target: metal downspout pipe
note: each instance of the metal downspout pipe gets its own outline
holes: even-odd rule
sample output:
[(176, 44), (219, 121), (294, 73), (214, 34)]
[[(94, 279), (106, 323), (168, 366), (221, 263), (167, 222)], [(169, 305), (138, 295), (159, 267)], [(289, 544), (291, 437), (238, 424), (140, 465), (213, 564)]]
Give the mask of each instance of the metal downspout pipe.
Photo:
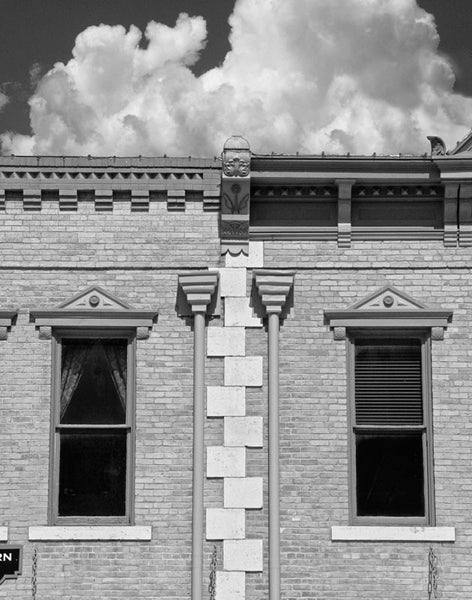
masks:
[(179, 284), (186, 298), (194, 318), (193, 378), (193, 466), (192, 495), (192, 559), (191, 582), (191, 600), (203, 600), (203, 534), (204, 512), (204, 453), (205, 377), (205, 328), (207, 311), (218, 283), (218, 272), (206, 271), (196, 271), (179, 274)]
[(289, 271), (255, 270), (254, 275), (255, 284), (268, 318), (268, 392), (269, 416), (268, 420), (269, 430), (269, 581), (269, 600), (280, 600), (281, 573), (280, 566), (280, 519), (279, 424), (279, 346), (280, 316), (293, 286), (294, 273)]

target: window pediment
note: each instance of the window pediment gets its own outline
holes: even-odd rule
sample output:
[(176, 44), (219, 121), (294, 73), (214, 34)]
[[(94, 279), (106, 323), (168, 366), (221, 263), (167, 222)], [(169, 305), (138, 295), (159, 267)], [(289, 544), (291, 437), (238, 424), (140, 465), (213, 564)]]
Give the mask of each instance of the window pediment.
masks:
[(392, 286), (387, 286), (345, 309), (324, 311), (325, 320), (334, 333), (335, 339), (345, 339), (346, 328), (432, 328), (432, 339), (443, 339), (444, 330), (452, 319), (452, 310), (431, 308)]
[(136, 329), (138, 339), (144, 339), (149, 336), (149, 332), (159, 313), (155, 310), (138, 310), (98, 286), (93, 286), (81, 292), (52, 309), (35, 309), (30, 312), (31, 319), (40, 330), (40, 337), (48, 339), (51, 334), (51, 327), (72, 327), (127, 328)]

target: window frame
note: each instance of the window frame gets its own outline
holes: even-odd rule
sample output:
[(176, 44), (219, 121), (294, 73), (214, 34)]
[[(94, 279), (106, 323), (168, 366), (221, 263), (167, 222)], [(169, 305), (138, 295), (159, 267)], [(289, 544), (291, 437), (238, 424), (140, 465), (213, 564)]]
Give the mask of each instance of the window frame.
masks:
[[(50, 525), (134, 525), (134, 498), (136, 427), (135, 409), (136, 389), (136, 328), (71, 327), (63, 328), (58, 327), (53, 330), (52, 335), (51, 428), (51, 444), (50, 453), (48, 518)], [(58, 515), (59, 493), (60, 444), (61, 430), (88, 429), (95, 429), (126, 430), (126, 472), (125, 515), (121, 516), (62, 516)], [(101, 424), (77, 425), (60, 423), (61, 373), (62, 339), (96, 339), (98, 338), (111, 339), (127, 339), (127, 377), (126, 420), (124, 424), (109, 425)]]
[[(431, 329), (418, 329), (360, 328), (348, 330), (346, 339), (347, 347), (348, 432), (349, 438), (348, 448), (349, 456), (349, 521), (351, 525), (408, 525), (435, 526), (434, 478), (432, 396), (431, 333)], [(423, 425), (403, 425), (397, 426), (391, 425), (357, 425), (355, 417), (355, 358), (356, 340), (383, 339), (388, 338), (409, 340), (413, 339), (420, 340), (421, 347), (423, 417)], [(371, 432), (375, 431), (390, 432), (410, 432), (422, 430), (423, 462), (423, 473), (425, 516), (418, 517), (394, 516), (358, 516), (357, 511), (357, 495), (356, 448), (356, 434), (360, 432)]]

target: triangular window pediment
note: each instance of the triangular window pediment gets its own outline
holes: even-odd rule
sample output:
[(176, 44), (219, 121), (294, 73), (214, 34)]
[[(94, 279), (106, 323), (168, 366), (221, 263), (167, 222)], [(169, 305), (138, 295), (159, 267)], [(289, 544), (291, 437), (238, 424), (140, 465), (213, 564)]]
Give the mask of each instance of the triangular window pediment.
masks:
[(351, 310), (357, 310), (361, 311), (370, 310), (419, 310), (428, 308), (423, 304), (418, 302), (406, 294), (401, 292), (392, 286), (386, 286), (386, 287), (350, 307)]
[(338, 310), (328, 310), (324, 312), (326, 322), (334, 331), (336, 339), (345, 339), (346, 328), (361, 328), (406, 329), (410, 328), (423, 329), (432, 329), (435, 338), (439, 339), (452, 317), (452, 311), (431, 308), (392, 286), (388, 285), (347, 308)]
[(52, 309), (45, 309), (31, 310), (30, 314), (33, 322), (39, 327), (41, 336), (48, 339), (50, 335), (50, 329), (57, 327), (85, 328), (89, 327), (105, 329), (136, 329), (138, 339), (145, 339), (157, 317), (157, 310), (142, 310), (136, 309), (98, 286), (92, 286)]
[(70, 310), (131, 310), (132, 307), (96, 285), (87, 289), (79, 294), (59, 305), (57, 309)]

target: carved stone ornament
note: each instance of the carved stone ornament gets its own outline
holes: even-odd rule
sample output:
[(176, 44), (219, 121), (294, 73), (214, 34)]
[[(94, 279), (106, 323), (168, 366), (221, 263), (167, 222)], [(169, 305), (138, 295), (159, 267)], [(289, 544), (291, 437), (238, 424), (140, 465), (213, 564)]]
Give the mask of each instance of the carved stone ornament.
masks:
[(445, 143), (440, 137), (434, 136), (427, 136), (427, 138), (430, 142), (431, 146), (431, 156), (439, 156), (446, 155), (446, 148)]
[(435, 341), (440, 341), (444, 339), (444, 328), (440, 327), (432, 327), (431, 332), (431, 339)]
[(231, 177), (245, 177), (249, 175), (250, 167), (250, 161), (246, 157), (240, 156), (233, 156), (223, 162), (223, 171), (226, 176)]
[(221, 234), (223, 238), (242, 238), (244, 239), (248, 237), (249, 231), (249, 221), (239, 221), (234, 220), (228, 221), (221, 221)]
[(242, 186), (238, 183), (233, 183), (229, 188), (229, 190), (224, 191), (222, 195), (222, 214), (248, 214), (249, 192), (245, 190), (242, 190)]
[(394, 329), (403, 330), (414, 329), (430, 329), (432, 339), (444, 339), (444, 330), (452, 319), (452, 310), (432, 309), (410, 297), (392, 286), (388, 286), (381, 289), (346, 309), (325, 311), (325, 320), (333, 331), (335, 340), (346, 339), (342, 332), (349, 328), (384, 329)]
[(51, 339), (52, 327), (63, 327), (84, 328), (91, 327), (108, 329), (110, 328), (135, 329), (137, 337), (142, 340), (148, 337), (151, 328), (157, 317), (157, 311), (148, 311), (136, 310), (126, 303), (97, 286), (93, 286), (52, 309), (42, 309), (30, 311), (31, 318), (39, 330), (39, 339)]
[(51, 340), (52, 338), (52, 327), (48, 326), (40, 326), (39, 329), (39, 339), (44, 340)]
[(225, 142), (224, 146), (222, 159), (223, 171), (223, 175), (227, 177), (248, 177), (250, 173), (250, 150), (249, 143), (241, 136), (232, 136)]
[(249, 240), (250, 187), (250, 150), (248, 142), (240, 136), (233, 136), (226, 141), (222, 156), (221, 205), (221, 225), (220, 232), (222, 245), (221, 250), (223, 254), (227, 250), (228, 242), (236, 241), (246, 246)]

